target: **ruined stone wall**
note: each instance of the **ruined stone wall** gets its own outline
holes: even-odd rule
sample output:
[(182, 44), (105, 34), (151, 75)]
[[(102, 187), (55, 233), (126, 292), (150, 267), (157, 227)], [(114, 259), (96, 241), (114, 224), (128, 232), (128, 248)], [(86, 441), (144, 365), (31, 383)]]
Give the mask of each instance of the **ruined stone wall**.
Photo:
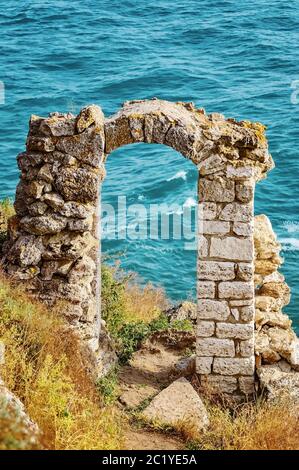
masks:
[(101, 366), (102, 351), (99, 347), (100, 327), (100, 276), (98, 272), (99, 241), (97, 213), (100, 185), (103, 175), (104, 139), (104, 117), (97, 107), (88, 107), (77, 116), (54, 113), (47, 118), (31, 117), (26, 145), (26, 151), (18, 155), (18, 164), (22, 175), (16, 191), (15, 208), (17, 215), (10, 220), (8, 229), (9, 239), (4, 248), (6, 272), (13, 278), (25, 284), (29, 291), (64, 315), (81, 337), (95, 369)]
[(5, 246), (3, 263), (8, 274), (22, 282), (43, 301), (60, 309), (81, 337), (98, 375), (103, 372), (103, 357), (110, 352), (101, 332), (100, 303), (100, 257), (98, 212), (100, 183), (104, 176), (104, 161), (109, 153), (123, 145), (140, 142), (165, 144), (175, 149), (197, 166), (199, 173), (198, 321), (197, 358), (197, 371), (203, 383), (227, 393), (252, 390), (254, 367), (253, 336), (254, 303), (253, 298), (253, 203), (255, 182), (262, 178), (273, 165), (262, 125), (228, 119), (218, 114), (207, 115), (202, 109), (197, 109), (190, 103), (175, 103), (155, 99), (125, 103), (118, 113), (106, 120), (98, 106), (84, 108), (78, 116), (54, 114), (47, 118), (32, 117), (25, 152), (17, 156), (22, 178), (16, 192), (16, 216), (10, 221), (9, 240)]

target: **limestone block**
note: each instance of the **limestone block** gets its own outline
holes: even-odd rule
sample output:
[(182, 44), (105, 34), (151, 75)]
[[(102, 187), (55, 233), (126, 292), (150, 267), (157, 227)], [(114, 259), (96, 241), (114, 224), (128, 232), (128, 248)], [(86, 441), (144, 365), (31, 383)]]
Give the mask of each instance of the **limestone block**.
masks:
[(254, 347), (253, 330), (252, 332), (251, 339), (246, 340), (244, 341), (240, 341), (239, 344), (239, 352), (242, 357), (250, 357), (254, 355)]
[(204, 234), (225, 234), (229, 232), (230, 230), (230, 226), (229, 222), (225, 222), (216, 220), (214, 221), (203, 221), (203, 225), (202, 229)]
[(253, 233), (253, 223), (249, 222), (234, 222), (233, 225), (233, 231), (236, 235), (243, 236), (251, 236)]
[(199, 320), (197, 326), (197, 336), (200, 337), (210, 337), (214, 335), (215, 329), (215, 322), (211, 321), (207, 321)]
[(238, 263), (237, 268), (237, 279), (239, 280), (246, 281), (250, 281), (253, 279), (254, 269), (253, 263)]
[(242, 299), (251, 299), (254, 293), (253, 284), (252, 282), (235, 281), (229, 282), (224, 282), (219, 283), (218, 290), (219, 294), (219, 298)]
[(57, 113), (53, 113), (50, 117), (46, 119), (42, 119), (38, 128), (38, 133), (47, 136), (51, 136), (58, 137), (72, 135), (75, 133), (75, 117), (71, 114), (64, 114), (64, 115)]
[(239, 182), (237, 183), (236, 184), (236, 197), (240, 202), (244, 202), (245, 203), (249, 202), (253, 199), (254, 193), (254, 185), (250, 182)]
[(228, 393), (230, 394), (236, 391), (238, 386), (237, 378), (233, 377), (227, 377), (219, 375), (214, 375), (210, 374), (203, 377), (201, 379), (202, 384), (207, 387), (207, 389), (212, 391), (215, 393)]
[(209, 338), (198, 338), (196, 348), (197, 346), (197, 354), (199, 357), (204, 356), (210, 356), (231, 357), (235, 357), (235, 350), (234, 341), (230, 339), (222, 339), (211, 337)]
[(199, 170), (201, 175), (207, 175), (212, 174), (219, 171), (225, 168), (226, 164), (225, 160), (219, 155), (218, 154), (214, 154), (202, 161), (197, 165), (198, 170)]
[(196, 370), (197, 374), (210, 374), (211, 372), (212, 365), (213, 361), (213, 357), (197, 357), (196, 360)]
[(227, 260), (246, 261), (251, 261), (253, 258), (253, 244), (251, 238), (238, 239), (240, 238), (230, 237), (229, 236), (223, 239), (214, 237), (211, 239), (210, 254), (211, 257), (219, 258)]
[(251, 221), (253, 216), (252, 211), (253, 213), (253, 208), (252, 204), (248, 203), (249, 204), (242, 204), (237, 202), (233, 202), (231, 203), (226, 205), (221, 212), (219, 216), (220, 221), (221, 220), (237, 222), (249, 222)]
[(62, 232), (50, 236), (44, 237), (43, 241), (45, 246), (45, 251), (43, 254), (43, 259), (49, 260), (62, 259), (60, 258), (66, 259), (75, 260), (94, 249), (97, 249), (98, 243), (96, 239), (88, 232), (82, 234), (74, 232)]
[(234, 201), (235, 197), (235, 186), (234, 181), (227, 180), (226, 178), (217, 177), (212, 179), (202, 178), (199, 181), (199, 201), (224, 202), (230, 202)]
[(216, 281), (221, 280), (233, 280), (235, 277), (235, 267), (234, 263), (228, 262), (206, 261), (198, 261), (197, 274), (199, 279), (204, 279)]
[(103, 160), (104, 152), (104, 139), (102, 134), (97, 132), (93, 130), (88, 129), (84, 133), (77, 135), (65, 137), (60, 138), (56, 144), (56, 149), (61, 152), (75, 157), (78, 160), (97, 168)]
[(198, 206), (198, 216), (199, 220), (212, 220), (216, 218), (217, 214), (217, 204), (213, 202), (200, 202)]
[(26, 146), (27, 150), (31, 151), (42, 152), (53, 152), (55, 149), (55, 145), (53, 141), (50, 137), (30, 137), (27, 139)]
[(198, 304), (198, 318), (204, 320), (212, 320), (223, 321), (227, 320), (230, 314), (230, 310), (227, 302), (225, 301), (214, 300), (206, 299), (202, 299)]
[(254, 332), (254, 326), (253, 322), (250, 324), (234, 324), (217, 322), (216, 327), (216, 336), (219, 338), (231, 338), (245, 340), (249, 339), (253, 336)]
[(60, 209), (64, 206), (64, 202), (63, 198), (57, 193), (51, 192), (46, 194), (45, 194), (43, 198), (43, 201), (51, 207), (56, 210)]
[(206, 258), (208, 255), (208, 241), (204, 236), (200, 235), (199, 234), (197, 239), (198, 245), (198, 256), (201, 258)]
[(37, 217), (26, 216), (21, 219), (20, 224), (23, 229), (28, 232), (34, 234), (40, 235), (49, 234), (53, 234), (62, 231), (66, 227), (67, 223), (67, 219), (57, 214), (49, 214)]
[(67, 225), (68, 229), (71, 231), (75, 231), (82, 232), (91, 231), (93, 227), (93, 217), (91, 216), (85, 219), (69, 219)]
[(63, 207), (60, 208), (59, 211), (60, 214), (66, 217), (82, 219), (84, 219), (90, 216), (95, 210), (95, 208), (91, 205), (79, 203), (75, 201), (70, 201), (65, 203), (64, 203)]
[(48, 183), (52, 183), (54, 179), (52, 173), (51, 169), (51, 165), (47, 163), (40, 168), (37, 175), (38, 178)]
[(62, 168), (56, 178), (55, 185), (59, 192), (66, 201), (75, 201), (84, 203), (89, 202), (96, 202), (98, 197), (99, 185), (99, 177), (97, 173), (90, 171), (85, 168), (71, 169), (73, 168)]
[(7, 258), (10, 262), (17, 264), (24, 267), (29, 266), (34, 266), (38, 264), (44, 251), (44, 248), (41, 237), (37, 237), (33, 235), (21, 235), (17, 240), (8, 253)]
[(254, 320), (254, 318), (255, 310), (253, 305), (247, 305), (249, 306), (244, 306), (240, 308), (239, 307), (240, 315), (240, 319), (245, 322), (249, 322)]
[[(247, 180), (254, 177), (254, 168), (251, 166), (236, 166), (228, 165), (227, 168), (227, 177), (230, 178), (238, 180)], [(253, 184), (253, 182), (248, 182), (248, 184)]]
[(155, 397), (147, 408), (143, 411), (143, 415), (146, 419), (155, 423), (174, 426), (183, 422), (187, 423), (195, 428), (199, 434), (209, 423), (207, 412), (205, 407), (199, 396), (188, 381), (184, 378), (180, 378), (163, 390)]
[(255, 364), (254, 357), (248, 358), (233, 358), (215, 357), (213, 364), (213, 372), (223, 375), (253, 375), (254, 373)]
[(79, 114), (76, 119), (76, 128), (79, 133), (83, 132), (88, 128), (93, 125), (98, 129), (100, 129), (104, 124), (104, 115), (102, 111), (98, 106), (94, 105), (89, 105), (81, 110)]
[(238, 379), (240, 391), (246, 395), (251, 395), (255, 393), (255, 381), (254, 376), (250, 377), (239, 377)]
[(48, 207), (46, 203), (39, 201), (37, 201), (28, 206), (28, 210), (29, 214), (33, 216), (37, 216), (42, 215), (47, 211)]
[(197, 285), (197, 298), (200, 299), (206, 299), (211, 298), (211, 299), (215, 298), (215, 283), (211, 281), (199, 281)]
[(264, 284), (259, 290), (259, 294), (261, 295), (270, 296), (270, 297), (282, 299), (284, 305), (288, 305), (290, 301), (290, 290), (289, 286), (285, 283), (275, 282), (271, 282)]

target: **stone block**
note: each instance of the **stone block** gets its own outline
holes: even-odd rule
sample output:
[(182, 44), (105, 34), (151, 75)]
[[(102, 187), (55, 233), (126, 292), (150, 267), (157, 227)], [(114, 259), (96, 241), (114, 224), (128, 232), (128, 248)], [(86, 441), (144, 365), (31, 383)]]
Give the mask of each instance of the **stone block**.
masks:
[(255, 380), (254, 376), (249, 376), (251, 377), (239, 377), (238, 379), (240, 391), (246, 395), (253, 395), (251, 394), (255, 393)]
[(210, 374), (211, 372), (212, 367), (213, 357), (197, 357), (196, 360), (196, 372), (199, 374)]
[(233, 377), (227, 377), (219, 375), (208, 375), (203, 377), (202, 376), (201, 381), (202, 385), (207, 387), (209, 391), (211, 391), (214, 393), (226, 393), (230, 394), (235, 392), (237, 389), (238, 385), (237, 378)]
[(236, 339), (247, 340), (253, 337), (254, 331), (254, 327), (253, 323), (249, 324), (237, 324), (224, 323), (218, 322), (216, 326), (216, 336), (219, 338), (232, 338)]
[(198, 302), (198, 318), (205, 320), (212, 320), (223, 321), (227, 320), (230, 314), (230, 310), (227, 302), (218, 300), (203, 299)]
[(230, 229), (230, 223), (217, 220), (213, 221), (205, 221), (207, 220), (203, 221), (202, 228), (203, 234), (224, 234), (229, 233)]
[(212, 179), (202, 178), (199, 179), (199, 201), (224, 202), (230, 202), (234, 201), (235, 197), (235, 186), (234, 181), (227, 180), (226, 178), (217, 177)]
[(254, 375), (255, 362), (254, 357), (250, 358), (233, 358), (215, 357), (213, 364), (213, 372), (218, 374), (225, 375)]
[(241, 341), (240, 340), (239, 347), (239, 352), (242, 357), (250, 357), (254, 355), (254, 345), (253, 332), (253, 328), (252, 331), (252, 338), (247, 340)]
[(196, 348), (197, 346), (197, 354), (199, 357), (204, 356), (215, 356), (223, 358), (226, 357), (233, 358), (235, 355), (235, 348), (234, 341), (230, 339), (221, 339), (212, 337), (210, 338), (198, 338)]
[(207, 321), (199, 320), (197, 326), (197, 336), (200, 337), (210, 337), (214, 335), (215, 329), (215, 322), (211, 321)]
[(243, 236), (251, 236), (253, 233), (253, 223), (249, 222), (234, 222), (233, 225), (233, 231), (236, 235)]
[(235, 278), (235, 267), (234, 263), (228, 262), (206, 261), (199, 261), (197, 268), (197, 274), (199, 279), (203, 279), (216, 281), (221, 280), (221, 281), (232, 280)]
[(253, 298), (254, 293), (254, 289), (253, 282), (234, 281), (230, 282), (220, 282), (218, 288), (219, 298), (236, 299), (249, 299)]
[(240, 319), (245, 322), (249, 322), (254, 320), (254, 314), (255, 312), (254, 305), (247, 305), (249, 306), (244, 306), (239, 309), (240, 313)]
[(246, 261), (251, 261), (253, 258), (253, 243), (251, 239), (247, 238), (241, 239), (233, 237), (219, 238), (213, 237), (211, 240), (210, 253), (210, 257), (216, 258), (220, 258), (225, 260)]
[(233, 202), (231, 203), (226, 205), (221, 212), (219, 216), (220, 221), (221, 220), (237, 222), (249, 222), (252, 220), (253, 216), (253, 205), (251, 204), (242, 204), (237, 202)]
[(215, 283), (212, 281), (199, 281), (197, 287), (197, 298), (200, 299), (211, 299), (215, 298)]

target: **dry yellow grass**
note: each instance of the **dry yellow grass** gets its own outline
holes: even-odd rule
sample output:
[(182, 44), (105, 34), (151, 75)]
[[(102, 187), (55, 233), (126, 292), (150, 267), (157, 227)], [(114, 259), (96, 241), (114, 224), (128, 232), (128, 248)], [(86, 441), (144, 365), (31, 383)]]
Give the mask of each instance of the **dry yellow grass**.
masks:
[(0, 338), (6, 346), (5, 365), (1, 369), (1, 375), (7, 385), (23, 402), (29, 415), (38, 425), (41, 431), (41, 442), (44, 447), (50, 449), (118, 449), (121, 445), (121, 426), (119, 414), (113, 406), (103, 406), (91, 379), (86, 373), (76, 338), (66, 327), (63, 321), (58, 315), (48, 311), (42, 306), (31, 301), (20, 289), (10, 284), (1, 276), (0, 281)]
[(210, 424), (209, 428), (195, 443), (196, 448), (206, 450), (299, 450), (299, 431), (298, 410), (296, 411), (293, 404), (288, 401), (282, 401), (278, 403), (268, 402), (259, 400), (254, 403), (245, 403), (237, 407), (233, 410), (218, 405), (208, 406), (210, 420)]
[(125, 292), (125, 303), (126, 321), (142, 321), (146, 323), (149, 323), (160, 315), (162, 311), (166, 309), (169, 305), (163, 289), (154, 287), (153, 285), (149, 283), (143, 287), (137, 284), (127, 284)]

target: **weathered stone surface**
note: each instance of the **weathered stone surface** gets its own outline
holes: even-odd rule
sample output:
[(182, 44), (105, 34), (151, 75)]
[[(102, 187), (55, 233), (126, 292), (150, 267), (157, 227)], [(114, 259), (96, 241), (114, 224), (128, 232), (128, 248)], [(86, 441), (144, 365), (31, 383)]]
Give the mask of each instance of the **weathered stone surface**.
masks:
[(254, 368), (255, 364), (254, 361), (254, 357), (248, 358), (229, 358), (215, 357), (213, 364), (213, 372), (223, 375), (254, 375)]
[(184, 422), (188, 423), (189, 426), (194, 428), (199, 433), (205, 429), (209, 423), (209, 419), (204, 405), (199, 396), (188, 381), (184, 378), (180, 378), (174, 382), (155, 397), (148, 407), (144, 410), (143, 415), (147, 420), (157, 423), (175, 426)]
[(230, 230), (230, 226), (229, 222), (225, 222), (214, 220), (216, 221), (204, 221), (203, 224), (203, 234), (225, 234), (229, 232)]
[(39, 201), (37, 202), (35, 202), (28, 206), (28, 211), (30, 215), (35, 216), (43, 215), (47, 211), (48, 207), (46, 203)]
[(254, 377), (253, 376), (251, 377), (239, 377), (238, 380), (240, 391), (246, 395), (251, 395), (255, 393), (255, 386), (256, 386)]
[(196, 372), (199, 374), (211, 374), (212, 369), (213, 357), (197, 357), (196, 362)]
[(84, 203), (89, 202), (96, 202), (97, 200), (99, 188), (99, 175), (95, 172), (90, 171), (85, 168), (74, 169), (68, 168), (62, 168), (55, 181), (55, 186), (58, 191), (66, 201), (75, 201)]
[(199, 261), (197, 268), (198, 279), (202, 279), (215, 281), (224, 280), (231, 280), (235, 278), (235, 267), (234, 263), (228, 262), (204, 261)]
[(94, 211), (93, 205), (83, 204), (74, 201), (70, 201), (70, 202), (63, 203), (65, 204), (58, 210), (60, 214), (66, 217), (70, 217), (74, 218), (83, 219), (89, 217)]
[[(230, 178), (238, 180), (249, 180), (254, 177), (254, 168), (251, 166), (236, 166), (228, 165), (227, 168), (227, 177)], [(250, 184), (250, 181), (247, 183)]]
[(62, 232), (48, 237), (44, 237), (44, 244), (46, 248), (42, 258), (49, 260), (56, 259), (69, 259), (71, 260), (76, 259), (91, 251), (93, 249), (97, 248), (98, 244), (97, 240), (88, 232), (82, 234), (78, 234), (74, 232)]
[(62, 209), (65, 203), (63, 198), (58, 194), (56, 193), (51, 192), (46, 194), (45, 195), (43, 199), (44, 202), (54, 209)]
[(199, 200), (198, 212), (198, 216), (199, 220), (212, 220), (216, 218), (217, 214), (217, 204), (213, 202), (200, 202)]
[[(266, 365), (257, 370), (260, 382), (260, 386), (267, 391), (269, 399), (275, 400), (279, 400), (285, 398), (294, 400), (294, 404), (298, 406), (299, 404), (299, 373), (294, 371), (290, 372), (285, 372), (280, 370), (279, 366), (268, 366)], [(293, 411), (298, 413), (298, 409)]]
[(232, 203), (226, 205), (220, 214), (219, 217), (220, 220), (238, 222), (250, 222), (252, 218), (252, 213), (253, 209), (252, 204), (241, 204), (236, 202), (232, 202)]
[(81, 133), (91, 126), (94, 125), (100, 131), (104, 124), (104, 116), (102, 110), (98, 106), (94, 105), (90, 105), (83, 108), (80, 112), (76, 119), (76, 127), (78, 132)]
[(48, 137), (29, 137), (27, 140), (26, 146), (28, 151), (45, 152), (53, 152), (55, 149), (55, 145), (52, 139)]
[(104, 142), (103, 135), (93, 130), (88, 130), (82, 134), (66, 137), (60, 138), (56, 145), (57, 150), (68, 155), (73, 156), (78, 160), (83, 162), (96, 168), (99, 166), (102, 161), (104, 154), (103, 152), (104, 148)]
[(204, 320), (214, 320), (223, 321), (227, 320), (230, 314), (230, 310), (228, 305), (226, 301), (214, 300), (206, 299), (202, 299), (198, 304), (197, 310), (198, 312), (198, 318)]
[(224, 178), (219, 177), (211, 180), (206, 178), (199, 179), (199, 199), (201, 200), (215, 202), (230, 202), (234, 201), (235, 197), (235, 185), (233, 181), (229, 181)]
[(26, 231), (30, 233), (40, 235), (49, 234), (53, 234), (61, 231), (65, 228), (67, 224), (67, 220), (63, 217), (56, 214), (49, 214), (37, 217), (33, 217), (27, 216), (22, 218), (20, 222), (21, 227)]
[(236, 235), (243, 236), (247, 237), (252, 235), (253, 233), (253, 224), (251, 223), (239, 222), (235, 222), (233, 225), (233, 231)]
[(250, 182), (245, 182), (243, 183), (240, 182), (236, 183), (236, 198), (241, 202), (245, 203), (250, 202), (253, 198), (254, 189), (254, 185)]
[(254, 313), (255, 315), (254, 306), (252, 305), (247, 305), (249, 306), (244, 306), (240, 308), (239, 307), (240, 315), (240, 319), (245, 322), (252, 322), (250, 321), (254, 320)]
[(24, 267), (37, 265), (40, 261), (42, 255), (44, 251), (44, 247), (41, 238), (33, 235), (24, 235), (19, 237), (12, 247), (7, 255), (8, 260), (14, 264), (18, 264)]
[(218, 288), (219, 298), (240, 299), (251, 299), (254, 294), (253, 282), (233, 281), (231, 282), (220, 282)]
[(210, 338), (203, 338), (199, 337), (197, 341), (197, 352), (198, 356), (207, 356), (230, 357), (235, 357), (235, 348), (233, 340), (229, 339), (221, 339), (212, 337)]
[(236, 274), (238, 280), (247, 281), (251, 281), (253, 278), (253, 268), (254, 268), (252, 263), (238, 263), (237, 268)]
[(246, 261), (251, 261), (253, 256), (253, 246), (252, 242), (250, 238), (245, 238), (241, 239), (229, 236), (223, 239), (214, 237), (211, 240), (210, 252), (210, 256), (214, 258), (220, 258), (225, 260)]
[(239, 351), (241, 356), (244, 357), (253, 357), (254, 355), (254, 339), (253, 335), (251, 335), (251, 339), (239, 342)]
[(237, 390), (238, 386), (237, 378), (229, 376), (225, 376), (217, 375), (211, 374), (213, 375), (207, 375), (202, 377), (201, 381), (202, 385), (206, 388), (208, 392), (212, 391), (213, 393), (217, 393), (221, 394), (225, 393), (232, 394)]
[(254, 329), (253, 321), (252, 324), (234, 324), (224, 323), (218, 322), (216, 326), (216, 336), (220, 338), (232, 338), (236, 339), (247, 340), (253, 337)]
[(197, 298), (200, 299), (200, 298), (205, 299), (209, 298), (213, 299), (215, 296), (215, 283), (211, 281), (199, 281), (197, 287)]
[(207, 321), (199, 320), (197, 326), (197, 335), (200, 337), (210, 337), (214, 335), (215, 331), (215, 322), (211, 321)]

